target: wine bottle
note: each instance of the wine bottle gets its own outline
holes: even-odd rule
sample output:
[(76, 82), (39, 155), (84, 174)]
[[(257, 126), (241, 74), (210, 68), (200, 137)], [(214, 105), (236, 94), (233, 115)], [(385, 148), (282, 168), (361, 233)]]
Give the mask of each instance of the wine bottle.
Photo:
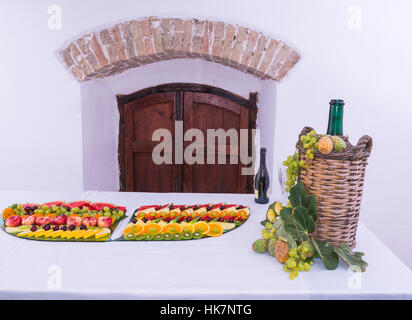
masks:
[(344, 101), (339, 99), (334, 99), (330, 101), (330, 103), (329, 118), (327, 132), (328, 135), (343, 135), (343, 111)]
[(269, 175), (266, 166), (266, 148), (261, 148), (260, 151), (260, 164), (259, 169), (255, 177), (254, 190), (255, 188), (255, 202), (262, 204), (268, 203), (269, 201), (268, 192), (269, 194)]

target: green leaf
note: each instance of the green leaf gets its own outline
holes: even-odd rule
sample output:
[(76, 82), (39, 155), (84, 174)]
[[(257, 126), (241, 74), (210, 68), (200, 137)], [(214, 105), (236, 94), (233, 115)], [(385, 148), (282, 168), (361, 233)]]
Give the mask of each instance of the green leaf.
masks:
[(317, 208), (317, 204), (316, 199), (314, 195), (308, 195), (304, 201), (303, 202), (303, 206), (307, 208), (308, 210), (308, 212), (312, 217), (315, 222), (317, 219), (317, 214), (316, 212)]
[(292, 206), (296, 207), (297, 206), (303, 205), (305, 198), (306, 200), (307, 195), (306, 190), (305, 190), (302, 182), (300, 180), (296, 185), (291, 188), (290, 192), (289, 199), (292, 205)]
[(342, 243), (340, 247), (334, 248), (334, 252), (355, 271), (357, 271), (361, 270), (362, 272), (366, 271), (366, 267), (368, 266), (367, 262), (366, 262), (361, 258), (364, 254), (361, 252), (353, 252), (347, 243)]
[(308, 215), (308, 210), (302, 206), (297, 206), (294, 210), (294, 212), (292, 208), (286, 208), (282, 209), (281, 213), (281, 217), (284, 223), (285, 230), (293, 236), (295, 240), (302, 241), (307, 241), (309, 238), (309, 233), (315, 232), (315, 225), (312, 216)]
[(324, 241), (322, 241), (311, 238), (310, 241), (315, 250), (315, 251), (321, 259), (323, 264), (327, 270), (335, 270), (339, 264), (339, 258), (337, 254), (336, 254), (334, 250), (335, 248), (330, 244)]

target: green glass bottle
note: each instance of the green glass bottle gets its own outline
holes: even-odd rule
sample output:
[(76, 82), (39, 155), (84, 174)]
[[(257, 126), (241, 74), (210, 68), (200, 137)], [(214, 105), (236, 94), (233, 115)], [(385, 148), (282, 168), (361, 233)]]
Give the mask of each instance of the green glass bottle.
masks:
[(332, 99), (330, 102), (329, 119), (327, 131), (328, 136), (329, 135), (335, 135), (339, 136), (343, 135), (343, 111), (344, 101), (340, 99)]

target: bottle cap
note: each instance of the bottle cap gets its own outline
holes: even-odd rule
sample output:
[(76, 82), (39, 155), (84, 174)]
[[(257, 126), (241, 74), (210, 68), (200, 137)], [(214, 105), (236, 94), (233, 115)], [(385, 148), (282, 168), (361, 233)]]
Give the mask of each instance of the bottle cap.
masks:
[(332, 99), (329, 104), (332, 105), (339, 104), (343, 106), (344, 104), (345, 106), (344, 100), (340, 99)]

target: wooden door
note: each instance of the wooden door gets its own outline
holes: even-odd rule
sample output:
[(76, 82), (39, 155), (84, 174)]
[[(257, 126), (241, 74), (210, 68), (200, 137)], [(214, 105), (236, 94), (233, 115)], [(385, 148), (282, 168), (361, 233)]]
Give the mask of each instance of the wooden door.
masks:
[(126, 190), (131, 191), (154, 192), (178, 192), (182, 191), (182, 165), (168, 164), (155, 164), (152, 159), (152, 154), (153, 148), (160, 142), (156, 141), (152, 141), (153, 132), (157, 129), (163, 128), (169, 130), (172, 134), (174, 140), (174, 132), (176, 116), (176, 92), (163, 93), (151, 94), (136, 100), (125, 105), (125, 138)]
[[(248, 193), (253, 192), (253, 177), (241, 174), (242, 165), (239, 158), (238, 151), (235, 147), (232, 154), (236, 153), (238, 164), (230, 164), (231, 147), (228, 138), (226, 142), (227, 148), (219, 152), (226, 160), (226, 164), (218, 164), (218, 141), (215, 139), (215, 164), (207, 163), (207, 129), (237, 130), (238, 139), (231, 142), (239, 148), (239, 129), (249, 129), (249, 154), (253, 144), (251, 137), (251, 129), (255, 129), (256, 113), (256, 95), (252, 95), (249, 101), (221, 89), (208, 86), (187, 84), (170, 84), (150, 88), (125, 96), (117, 96), (120, 114), (119, 141), (120, 191), (154, 192)], [(182, 120), (184, 132), (193, 128), (200, 129), (204, 137), (204, 146), (200, 153), (204, 154), (204, 164), (176, 164), (176, 155), (172, 154), (173, 164), (155, 164), (152, 159), (153, 148), (161, 142), (152, 140), (153, 132), (157, 129), (162, 128), (167, 129), (171, 132), (173, 145), (172, 152), (175, 152), (175, 120)], [(193, 142), (186, 140), (184, 148)]]
[[(249, 121), (249, 114), (248, 109), (226, 98), (212, 94), (195, 92), (186, 92), (184, 95), (184, 126), (185, 132), (192, 128), (196, 128), (202, 131), (204, 139), (204, 145), (203, 152), (204, 164), (199, 164), (195, 163), (190, 165), (185, 162), (183, 169), (183, 192), (220, 193), (246, 193), (247, 176), (241, 174), (241, 170), (242, 166), (238, 155), (239, 145), (240, 129), (248, 129)], [(226, 132), (234, 129), (237, 133), (237, 139), (231, 142), (228, 137), (225, 142), (226, 146), (224, 150), (218, 150), (218, 142), (216, 138), (213, 145), (208, 145), (207, 136), (207, 129), (217, 130), (222, 129)], [(207, 158), (207, 148), (214, 150), (214, 163), (208, 163)], [(218, 155), (222, 154), (226, 164), (219, 164)], [(237, 163), (231, 164), (231, 153), (237, 159)], [(185, 142), (186, 146), (192, 142)]]

